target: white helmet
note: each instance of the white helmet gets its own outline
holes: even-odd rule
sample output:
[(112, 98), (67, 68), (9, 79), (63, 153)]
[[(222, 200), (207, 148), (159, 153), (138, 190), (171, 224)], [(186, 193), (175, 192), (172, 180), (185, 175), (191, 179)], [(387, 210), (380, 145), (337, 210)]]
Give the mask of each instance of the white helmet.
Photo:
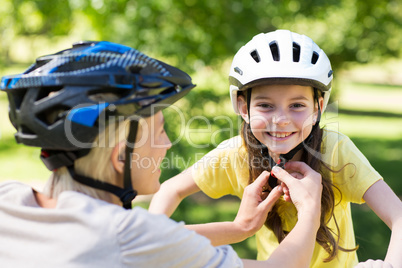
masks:
[(311, 86), (318, 89), (323, 92), (324, 102), (322, 112), (324, 112), (330, 96), (333, 73), (330, 62), (324, 51), (319, 48), (309, 37), (285, 30), (278, 30), (273, 32), (258, 34), (238, 51), (234, 57), (229, 74), (230, 90), (230, 94), (233, 107), (236, 113), (239, 113), (237, 103), (237, 92), (259, 85), (266, 84), (294, 84), (306, 86)]

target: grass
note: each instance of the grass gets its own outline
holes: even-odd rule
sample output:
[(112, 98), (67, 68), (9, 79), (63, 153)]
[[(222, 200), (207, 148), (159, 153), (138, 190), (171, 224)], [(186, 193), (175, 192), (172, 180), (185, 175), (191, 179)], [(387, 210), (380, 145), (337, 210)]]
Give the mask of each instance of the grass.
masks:
[[(383, 177), (386, 182), (401, 199), (402, 195), (402, 183), (401, 179), (402, 169), (401, 165), (402, 161), (402, 152), (401, 139), (392, 139), (357, 137), (351, 137), (356, 145), (370, 161), (373, 166)], [(384, 259), (389, 241), (391, 231), (366, 204), (360, 205), (352, 204), (352, 213), (356, 238), (357, 243), (359, 246), (358, 255), (360, 260), (373, 259)]]
[(20, 145), (15, 145), (15, 140), (12, 138), (4, 138), (1, 140), (0, 151), (0, 169), (1, 171), (0, 180), (4, 180), (8, 179), (17, 180), (28, 182), (33, 181), (43, 181), (49, 177), (50, 173), (44, 166), (39, 158), (40, 149), (36, 148), (31, 148)]
[(394, 86), (377, 84), (373, 84), (350, 82), (343, 82), (341, 85), (341, 90), (339, 104), (342, 108), (351, 110), (362, 111), (377, 111), (393, 113), (401, 115), (402, 113), (402, 107), (401, 103), (402, 97), (402, 91), (400, 86)]
[[(368, 138), (390, 140), (402, 140), (402, 118), (384, 117), (365, 115), (364, 114), (360, 115), (338, 114), (334, 117), (324, 120), (322, 125), (326, 125), (328, 128), (336, 130), (349, 136), (349, 137), (364, 138)], [(332, 112), (326, 115), (331, 116)]]

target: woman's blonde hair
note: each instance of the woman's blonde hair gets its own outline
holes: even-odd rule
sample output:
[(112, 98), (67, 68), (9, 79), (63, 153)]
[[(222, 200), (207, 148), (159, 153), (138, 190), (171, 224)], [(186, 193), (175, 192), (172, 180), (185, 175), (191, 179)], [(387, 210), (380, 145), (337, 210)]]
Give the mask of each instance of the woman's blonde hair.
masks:
[[(95, 140), (89, 153), (85, 156), (78, 159), (74, 162), (74, 168), (76, 173), (85, 176), (116, 185), (119, 185), (118, 180), (118, 175), (113, 166), (111, 159), (112, 153), (116, 145), (125, 140), (127, 136), (126, 128), (128, 121), (120, 120), (110, 120), (108, 124)], [(62, 167), (53, 172), (44, 188), (44, 194), (53, 198), (57, 198), (62, 191), (75, 191), (83, 193), (97, 199), (108, 200), (110, 194), (104, 191), (93, 188), (80, 183), (74, 180), (66, 167)], [(124, 150), (119, 157), (124, 158)]]

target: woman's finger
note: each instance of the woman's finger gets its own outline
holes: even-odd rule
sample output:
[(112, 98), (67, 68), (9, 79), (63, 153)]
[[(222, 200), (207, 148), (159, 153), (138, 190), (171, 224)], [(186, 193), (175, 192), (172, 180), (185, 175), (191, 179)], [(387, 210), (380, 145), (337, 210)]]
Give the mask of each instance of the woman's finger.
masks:
[(257, 188), (261, 188), (266, 185), (270, 174), (268, 173), (270, 172), (264, 171), (263, 171), (252, 184), (249, 185), (252, 185)]
[(269, 193), (266, 199), (262, 201), (260, 205), (263, 206), (264, 206), (264, 210), (271, 210), (274, 205), (278, 199), (282, 196), (283, 192), (282, 186), (278, 185)]
[(272, 172), (275, 176), (276, 177), (282, 182), (283, 182), (287, 185), (291, 185), (295, 179), (295, 178), (290, 175), (287, 171), (277, 166), (274, 166), (272, 170)]
[(289, 170), (292, 170), (299, 173), (304, 177), (307, 175), (308, 175), (315, 171), (309, 166), (306, 163), (297, 161), (290, 161), (285, 164), (285, 168)]

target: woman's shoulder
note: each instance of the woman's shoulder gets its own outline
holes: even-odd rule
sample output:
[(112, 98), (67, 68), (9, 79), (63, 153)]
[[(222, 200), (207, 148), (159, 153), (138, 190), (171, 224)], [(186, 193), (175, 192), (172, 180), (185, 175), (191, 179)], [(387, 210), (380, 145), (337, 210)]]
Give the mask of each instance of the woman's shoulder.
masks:
[(70, 191), (62, 192), (59, 198), (57, 208), (60, 214), (74, 215), (74, 217), (82, 221), (93, 230), (103, 230), (104, 236), (113, 239), (117, 238), (116, 242), (122, 246), (132, 244), (136, 237), (140, 236), (148, 241), (152, 240), (156, 232), (162, 235), (177, 229), (183, 225), (175, 222), (165, 215), (160, 215), (152, 214), (142, 207), (135, 206), (131, 209), (125, 209), (121, 206), (97, 199), (91, 197), (82, 193)]
[(118, 205), (110, 203), (104, 200), (96, 199), (85, 194), (73, 191), (65, 191), (60, 194), (58, 202), (58, 209), (63, 210), (63, 209), (76, 210), (76, 215), (81, 213), (89, 217), (105, 218), (106, 222), (113, 222), (117, 229), (125, 225), (134, 228), (138, 228), (142, 226), (146, 227), (154, 224), (171, 224), (173, 221), (164, 215), (158, 215), (149, 213), (146, 209), (135, 205), (132, 209), (126, 209)]
[(2, 191), (2, 192), (14, 189), (21, 189), (30, 188), (30, 186), (21, 182), (13, 180), (10, 180), (6, 181), (0, 182), (0, 191)]
[(34, 199), (33, 195), (32, 188), (31, 186), (18, 181), (10, 180), (11, 181), (7, 181), (0, 183), (0, 200), (4, 202), (11, 202), (16, 204), (20, 204), (33, 201)]
[[(134, 263), (140, 267), (157, 267), (163, 262), (165, 267), (211, 267), (217, 258), (221, 258), (221, 263), (228, 264), (221, 267), (238, 267), (240, 261), (233, 249), (229, 246), (223, 246), (216, 248), (212, 247), (210, 242), (206, 237), (199, 235), (194, 231), (186, 229), (183, 222), (178, 223), (167, 217), (166, 215), (152, 214), (140, 207), (136, 207), (131, 211), (126, 213), (126, 222), (122, 222), (119, 227), (118, 239), (122, 249), (122, 257), (125, 263)], [(188, 265), (182, 264), (187, 262)]]

